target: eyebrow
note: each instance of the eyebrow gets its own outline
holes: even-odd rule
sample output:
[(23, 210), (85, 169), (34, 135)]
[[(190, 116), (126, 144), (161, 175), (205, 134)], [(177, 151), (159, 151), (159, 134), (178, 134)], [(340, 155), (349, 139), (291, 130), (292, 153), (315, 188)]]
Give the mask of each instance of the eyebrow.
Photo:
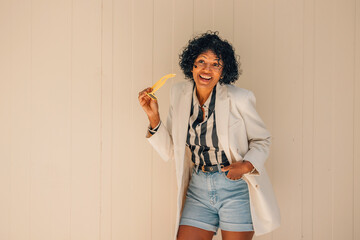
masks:
[[(218, 62), (222, 59), (220, 58), (215, 58), (214, 60), (218, 61)], [(206, 59), (208, 58), (204, 55), (200, 55), (199, 57), (204, 57)]]

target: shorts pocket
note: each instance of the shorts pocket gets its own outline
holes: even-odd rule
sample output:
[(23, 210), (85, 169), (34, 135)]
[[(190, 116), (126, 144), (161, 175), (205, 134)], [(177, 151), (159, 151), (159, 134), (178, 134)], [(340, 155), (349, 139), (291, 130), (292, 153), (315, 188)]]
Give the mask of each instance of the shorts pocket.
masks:
[(197, 172), (195, 167), (193, 167), (191, 171), (191, 177), (195, 176), (193, 175), (198, 175), (198, 172)]

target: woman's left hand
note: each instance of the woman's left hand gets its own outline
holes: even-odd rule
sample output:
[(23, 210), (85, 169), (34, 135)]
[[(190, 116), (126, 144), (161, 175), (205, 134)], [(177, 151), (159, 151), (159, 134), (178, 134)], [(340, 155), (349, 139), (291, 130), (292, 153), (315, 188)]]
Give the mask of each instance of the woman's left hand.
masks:
[(246, 161), (240, 161), (230, 164), (230, 165), (223, 168), (222, 167), (222, 172), (224, 172), (229, 171), (226, 177), (232, 180), (236, 180), (240, 179), (243, 175), (243, 174), (248, 173), (253, 169), (253, 165), (248, 161), (244, 160)]

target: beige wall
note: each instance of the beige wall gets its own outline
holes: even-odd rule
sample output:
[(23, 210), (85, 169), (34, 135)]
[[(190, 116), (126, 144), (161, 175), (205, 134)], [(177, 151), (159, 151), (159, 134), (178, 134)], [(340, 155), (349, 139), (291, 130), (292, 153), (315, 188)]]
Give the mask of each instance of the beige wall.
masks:
[(171, 239), (175, 214), (175, 190), (174, 164), (162, 162), (144, 138), (147, 120), (137, 101), (137, 92), (151, 85), (163, 75), (172, 72), (178, 73), (176, 80), (170, 80), (159, 92), (161, 116), (166, 118), (170, 86), (183, 78), (178, 66), (178, 53), (192, 35), (210, 29), (219, 30), (221, 35), (231, 41), (241, 57), (243, 73), (236, 85), (253, 90), (257, 98), (257, 108), (273, 136), (271, 155), (266, 164), (269, 171), (282, 213), (282, 227), (272, 233), (255, 239), (270, 240), (296, 240), (360, 239), (360, 0), (279, 0), (267, 1), (235, 0), (231, 1), (209, 0), (91, 0), (0, 0), (0, 240), (78, 240), (143, 239), (164, 240)]

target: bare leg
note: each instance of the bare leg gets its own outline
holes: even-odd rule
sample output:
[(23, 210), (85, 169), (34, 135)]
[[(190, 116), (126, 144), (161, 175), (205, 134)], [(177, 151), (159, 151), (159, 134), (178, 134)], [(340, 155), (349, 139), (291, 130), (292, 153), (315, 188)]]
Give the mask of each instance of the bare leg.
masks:
[(180, 225), (179, 228), (177, 238), (177, 240), (210, 240), (213, 238), (214, 232), (205, 230), (191, 226), (184, 225)]
[(221, 230), (222, 234), (222, 239), (225, 240), (251, 240), (254, 234), (254, 231), (242, 232), (234, 232)]

